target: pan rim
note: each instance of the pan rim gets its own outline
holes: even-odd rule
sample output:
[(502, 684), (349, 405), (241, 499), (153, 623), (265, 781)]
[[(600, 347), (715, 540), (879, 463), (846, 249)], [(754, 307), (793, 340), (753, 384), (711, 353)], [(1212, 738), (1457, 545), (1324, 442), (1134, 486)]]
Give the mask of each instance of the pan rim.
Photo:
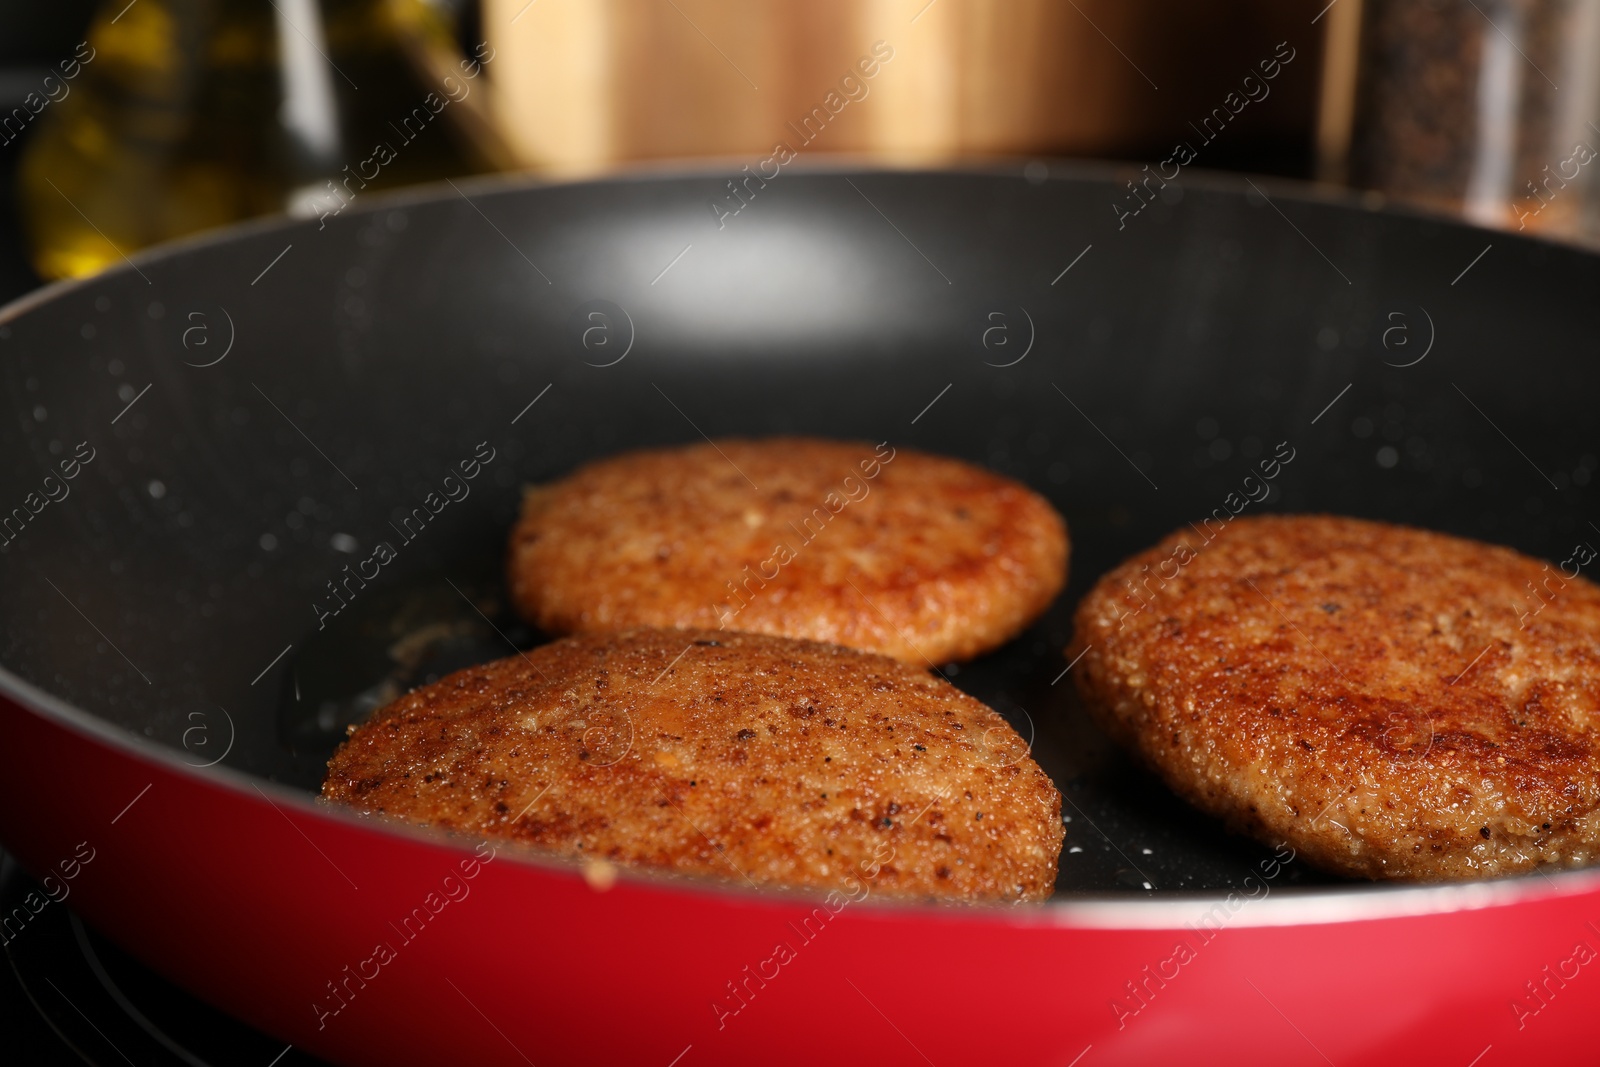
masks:
[[(1600, 893), (1600, 866), (1562, 871), (1539, 871), (1504, 878), (1430, 884), (1352, 883), (1249, 897), (1236, 892), (1211, 891), (1138, 897), (1132, 894), (1090, 893), (1056, 897), (1036, 905), (962, 907), (901, 900), (877, 900), (864, 912), (878, 921), (974, 922), (1018, 929), (1177, 930), (1237, 898), (1244, 903), (1230, 911), (1229, 928), (1327, 925), (1482, 910)], [(457, 837), (423, 827), (373, 819), (317, 802), (315, 797), (270, 779), (223, 765), (197, 769), (173, 750), (79, 708), (0, 666), (0, 695), (23, 712), (67, 728), (128, 757), (194, 782), (228, 789), (247, 799), (254, 790), (309, 817), (335, 820), (363, 830), (435, 847), (469, 852)], [(801, 161), (793, 173), (810, 177), (841, 174), (947, 177), (1020, 177), (1024, 161), (1048, 161), (1046, 182), (1103, 180), (1137, 167), (1138, 163), (1012, 155), (941, 166), (893, 166), (851, 154)], [(315, 221), (280, 214), (221, 227), (143, 249), (101, 273), (51, 282), (0, 306), (0, 327), (81, 287), (194, 251), (258, 235), (295, 231)], [(600, 175), (553, 180), (527, 171), (460, 178), (459, 186), (490, 195), (559, 188), (720, 177), (728, 159), (653, 160)], [(1261, 177), (1279, 195), (1300, 203), (1399, 216), (1505, 240), (1549, 246), (1576, 255), (1596, 255), (1594, 250), (1546, 237), (1486, 229), (1443, 214), (1385, 201), (1378, 205), (1358, 191), (1275, 176)], [(669, 876), (643, 869), (619, 867), (618, 882), (634, 890), (719, 898), (733, 905), (777, 907), (822, 899), (822, 890), (752, 889), (718, 880)], [(407, 206), (445, 202), (463, 192), (451, 182), (434, 182), (378, 193), (349, 213), (353, 220)], [(511, 843), (505, 852), (517, 862), (553, 874), (582, 877), (583, 864)], [(1185, 181), (1209, 191), (1244, 195), (1245, 174), (1194, 168)]]

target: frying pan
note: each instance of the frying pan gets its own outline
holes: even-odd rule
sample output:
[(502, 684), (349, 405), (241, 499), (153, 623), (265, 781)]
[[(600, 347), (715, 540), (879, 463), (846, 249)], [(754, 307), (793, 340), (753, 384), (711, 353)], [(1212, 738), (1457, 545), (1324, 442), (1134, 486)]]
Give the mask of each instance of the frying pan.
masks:
[[(223, 1010), (337, 1063), (1014, 1064), (1524, 1062), (1588, 1047), (1600, 986), (1587, 963), (1600, 943), (1600, 877), (1592, 869), (1446, 887), (1369, 886), (1321, 877), (1288, 854), (1225, 835), (1114, 751), (1083, 716), (1063, 657), (1073, 605), (1099, 573), (1184, 522), (1235, 505), (1244, 475), (1283, 442), (1293, 453), (1256, 511), (1330, 511), (1406, 522), (1507, 544), (1554, 561), (1591, 538), (1598, 259), (1582, 252), (1266, 182), (1188, 174), (1145, 204), (1114, 167), (1034, 163), (936, 174), (789, 168), (730, 215), (721, 171), (672, 172), (550, 187), (494, 179), (358, 204), (328, 223), (272, 221), (144, 255), (91, 281), (47, 288), (1, 312), (0, 508), (13, 517), (0, 563), (0, 841), (96, 927)], [(412, 684), (542, 639), (509, 618), (498, 571), (520, 487), (626, 447), (789, 432), (891, 442), (979, 461), (1049, 494), (1074, 537), (1071, 587), (1033, 628), (998, 653), (947, 673), (1014, 723), (1065, 794), (1066, 841), (1057, 896), (1047, 906), (949, 908), (865, 900), (832, 911), (812, 896), (598, 870), (363, 819), (314, 801), (323, 763), (348, 724)], [(411, 538), (394, 525), (481, 448), (494, 457)]]

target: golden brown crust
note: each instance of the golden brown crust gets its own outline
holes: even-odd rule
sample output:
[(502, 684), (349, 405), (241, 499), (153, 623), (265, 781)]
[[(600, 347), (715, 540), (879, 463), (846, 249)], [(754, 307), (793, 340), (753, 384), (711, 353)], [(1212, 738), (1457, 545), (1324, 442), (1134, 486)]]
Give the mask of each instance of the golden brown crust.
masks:
[(882, 653), (923, 666), (969, 658), (999, 646), (1024, 629), (1058, 595), (1066, 576), (1067, 541), (1065, 524), (1047, 501), (1021, 485), (970, 464), (888, 446), (801, 438), (773, 438), (631, 452), (589, 464), (559, 482), (530, 491), (511, 537), (508, 569), (513, 601), (526, 618), (549, 633), (590, 632), (648, 626), (739, 630), (808, 638)]
[(961, 899), (1041, 900), (1052, 890), (1063, 832), (1059, 794), (1000, 715), (932, 674), (884, 657), (807, 641), (729, 632), (642, 630), (573, 637), (448, 676), (379, 710), (333, 755), (323, 797), (372, 812), (547, 848), (559, 853), (778, 885)]
[(1078, 608), (1072, 656), (1087, 649), (1075, 674), (1092, 711), (1113, 736), (1138, 752), (1180, 795), (1266, 843), (1288, 842), (1307, 859), (1335, 872), (1375, 878), (1441, 879), (1477, 877), (1595, 862), (1600, 841), (1600, 587), (1504, 548), (1410, 528), (1336, 517), (1294, 516), (1235, 520), (1209, 544), (1193, 528), (1180, 531), (1104, 576)]

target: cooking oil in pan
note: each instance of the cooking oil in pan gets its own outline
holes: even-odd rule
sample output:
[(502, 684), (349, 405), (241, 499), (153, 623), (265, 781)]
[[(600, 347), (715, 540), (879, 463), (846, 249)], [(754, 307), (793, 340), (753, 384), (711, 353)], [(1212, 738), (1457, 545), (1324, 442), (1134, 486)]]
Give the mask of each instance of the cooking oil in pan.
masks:
[(326, 758), (346, 738), (348, 729), (407, 692), (463, 668), (501, 658), (546, 639), (515, 620), (506, 609), (502, 591), (489, 583), (465, 583), (435, 574), (359, 599), (300, 647), (284, 673), (278, 712), (278, 742), (298, 755)]

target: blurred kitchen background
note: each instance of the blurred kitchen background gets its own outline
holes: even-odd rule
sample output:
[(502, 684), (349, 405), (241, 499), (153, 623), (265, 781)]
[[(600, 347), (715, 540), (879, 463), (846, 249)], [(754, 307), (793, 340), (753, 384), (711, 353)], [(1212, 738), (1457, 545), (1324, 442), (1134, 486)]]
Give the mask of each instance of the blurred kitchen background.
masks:
[(1185, 144), (1195, 166), (1315, 180), (1496, 227), (1600, 244), (1594, 160), (1600, 131), (1600, 0), (991, 0), (53, 0), (0, 2), (0, 300), (54, 278), (92, 273), (147, 245), (280, 210), (313, 218), (335, 216), (368, 192), (495, 170), (568, 178), (711, 158), (767, 169), (780, 142), (806, 160), (842, 154), (899, 167), (991, 159), (1102, 158), (1157, 170)]

